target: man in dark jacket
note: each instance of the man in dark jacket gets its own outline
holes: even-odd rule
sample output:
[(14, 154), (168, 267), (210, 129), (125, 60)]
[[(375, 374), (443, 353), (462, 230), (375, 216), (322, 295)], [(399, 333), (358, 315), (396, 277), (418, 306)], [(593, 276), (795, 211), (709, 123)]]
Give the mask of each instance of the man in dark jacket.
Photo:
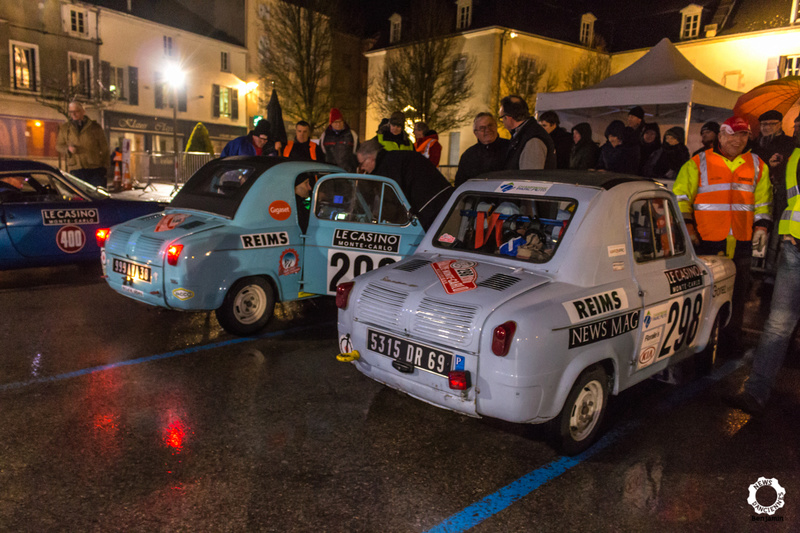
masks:
[(414, 146), (405, 130), (405, 114), (400, 111), (396, 111), (391, 114), (389, 121), (383, 127), (379, 127), (378, 133), (376, 137), (386, 151), (399, 150), (414, 150)]
[(361, 172), (387, 177), (397, 182), (411, 205), (412, 210), (417, 216), (423, 228), (427, 231), (454, 190), (444, 176), (424, 157), (415, 151), (396, 150), (386, 151), (377, 139), (373, 138), (361, 144), (356, 154)]
[(505, 163), (505, 169), (557, 169), (555, 149), (551, 137), (536, 121), (531, 119), (528, 106), (524, 99), (515, 95), (502, 98), (499, 114), (504, 126), (511, 134), (511, 142)]
[(487, 112), (482, 112), (476, 115), (473, 124), (473, 131), (478, 142), (466, 150), (461, 156), (455, 178), (455, 187), (459, 186), (468, 180), (490, 171), (500, 170), (504, 168), (505, 157), (511, 141), (498, 137), (497, 124), (492, 114)]
[(594, 169), (597, 165), (600, 149), (598, 145), (593, 141), (591, 125), (586, 122), (578, 124), (572, 128), (572, 134), (574, 145), (571, 150), (569, 169), (583, 170)]
[(720, 124), (714, 121), (707, 121), (701, 128), (700, 132), (701, 136), (702, 146), (692, 154), (692, 157), (709, 149), (714, 148), (720, 131)]
[(288, 141), (283, 150), (283, 156), (291, 160), (300, 161), (315, 161), (320, 158), (320, 154), (318, 154), (317, 145), (310, 141), (310, 126), (308, 122), (304, 121), (298, 121), (295, 127), (295, 137), (294, 141)]
[(607, 141), (601, 148), (597, 168), (596, 170), (618, 172), (636, 175), (639, 169), (640, 157), (640, 146), (631, 140), (624, 123), (619, 120), (615, 120), (610, 123), (605, 132)]
[(330, 124), (320, 137), (319, 144), (325, 155), (325, 161), (338, 166), (349, 172), (355, 172), (357, 165), (355, 157), (355, 152), (358, 145), (358, 137), (356, 132), (351, 130), (349, 126), (344, 120), (341, 112), (336, 108), (332, 108), (329, 116)]
[(557, 164), (557, 168), (562, 169), (569, 169), (570, 154), (574, 143), (573, 136), (560, 126), (560, 119), (555, 111), (546, 111), (539, 116), (539, 123), (551, 137), (553, 141), (555, 149)]
[(262, 119), (256, 125), (247, 135), (235, 138), (227, 143), (220, 154), (220, 158), (232, 156), (243, 155), (257, 156), (264, 155), (276, 155), (274, 149), (270, 149), (269, 136), (270, 123), (266, 120)]

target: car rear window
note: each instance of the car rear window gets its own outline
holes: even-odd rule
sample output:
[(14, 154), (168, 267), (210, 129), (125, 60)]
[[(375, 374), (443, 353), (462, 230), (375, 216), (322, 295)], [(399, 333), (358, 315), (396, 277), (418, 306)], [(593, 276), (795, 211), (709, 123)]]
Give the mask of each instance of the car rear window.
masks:
[(207, 165), (199, 170), (183, 187), (170, 204), (174, 207), (196, 209), (232, 218), (252, 184), (261, 172), (253, 166), (243, 164), (229, 165)]
[(466, 193), (458, 199), (450, 213), (433, 238), (434, 247), (456, 250), (462, 250), (484, 255), (503, 256), (534, 263), (545, 263), (553, 257), (568, 227), (577, 206), (577, 201), (570, 199), (529, 196), (494, 195), (483, 193)]

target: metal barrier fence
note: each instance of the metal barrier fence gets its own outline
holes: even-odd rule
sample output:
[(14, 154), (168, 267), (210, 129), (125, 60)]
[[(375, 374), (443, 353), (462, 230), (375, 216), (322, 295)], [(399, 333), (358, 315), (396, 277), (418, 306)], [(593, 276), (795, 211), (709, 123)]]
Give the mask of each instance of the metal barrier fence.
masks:
[[(131, 152), (130, 173), (133, 179), (140, 182), (159, 182), (174, 183), (176, 179), (175, 166), (175, 155), (171, 152)], [(178, 152), (177, 157), (178, 168), (177, 179), (178, 184), (184, 184), (201, 166), (215, 158), (212, 154), (197, 152)]]

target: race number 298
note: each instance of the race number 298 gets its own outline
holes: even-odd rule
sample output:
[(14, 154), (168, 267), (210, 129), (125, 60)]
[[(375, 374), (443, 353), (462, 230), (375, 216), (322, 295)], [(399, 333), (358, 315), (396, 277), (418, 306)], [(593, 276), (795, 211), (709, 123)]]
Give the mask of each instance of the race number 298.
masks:
[(400, 256), (388, 255), (373, 253), (362, 253), (339, 250), (328, 250), (328, 265), (327, 270), (328, 290), (328, 294), (335, 294), (337, 285), (340, 283), (348, 281), (359, 275), (370, 271), (375, 268), (387, 265), (395, 262), (400, 259)]

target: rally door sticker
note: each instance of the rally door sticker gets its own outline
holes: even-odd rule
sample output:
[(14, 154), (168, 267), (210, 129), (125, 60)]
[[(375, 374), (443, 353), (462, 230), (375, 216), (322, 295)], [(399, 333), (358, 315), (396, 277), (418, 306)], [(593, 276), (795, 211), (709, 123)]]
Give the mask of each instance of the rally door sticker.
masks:
[(645, 309), (642, 321), (643, 327), (643, 339), (637, 360), (637, 370), (644, 368), (655, 362), (662, 360), (671, 356), (679, 350), (686, 349), (697, 344), (697, 334), (703, 315), (704, 303), (702, 291), (693, 294), (676, 297), (666, 302)]
[(571, 323), (573, 324), (590, 319), (595, 319), (620, 312), (629, 308), (629, 304), (625, 290), (622, 287), (606, 291), (570, 301), (562, 303), (569, 317)]
[(336, 228), (332, 240), (332, 246), (342, 248), (361, 249), (379, 252), (394, 253), (398, 253), (401, 239), (401, 236), (397, 234), (389, 234)]
[(459, 260), (446, 260), (431, 264), (444, 289), (447, 294), (454, 294), (472, 290), (476, 288), (477, 274), (475, 269), (476, 263), (471, 261)]
[(97, 208), (78, 208), (74, 209), (46, 209), (40, 210), (44, 226), (55, 225), (82, 225), (99, 224), (99, 214)]
[(356, 276), (370, 271), (376, 268), (390, 264), (400, 260), (403, 256), (395, 255), (391, 255), (367, 252), (358, 252), (332, 249), (328, 249), (327, 278), (327, 282), (328, 294), (336, 294), (336, 287), (340, 283), (352, 280)]

